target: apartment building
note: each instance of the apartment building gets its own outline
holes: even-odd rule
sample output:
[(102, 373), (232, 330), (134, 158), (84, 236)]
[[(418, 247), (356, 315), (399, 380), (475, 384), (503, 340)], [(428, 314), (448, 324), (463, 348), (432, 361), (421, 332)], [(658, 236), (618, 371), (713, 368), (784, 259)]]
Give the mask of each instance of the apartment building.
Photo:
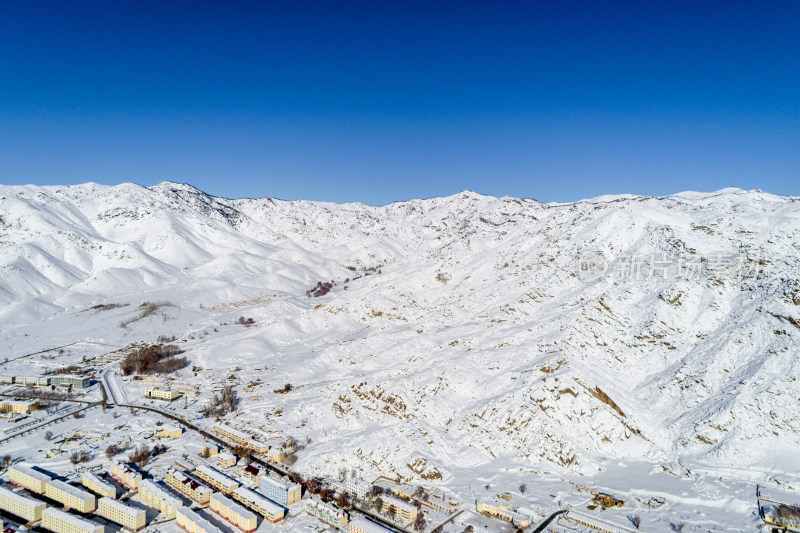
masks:
[(111, 468), (111, 473), (112, 477), (127, 487), (132, 490), (137, 490), (140, 482), (142, 481), (142, 475), (135, 466), (129, 463), (124, 463), (117, 461), (112, 461)]
[(266, 470), (253, 463), (251, 463), (245, 467), (242, 473), (242, 477), (247, 481), (251, 483), (258, 483), (260, 478), (266, 474)]
[(232, 494), (234, 490), (240, 486), (239, 482), (210, 466), (202, 465), (196, 468), (194, 474), (199, 478), (223, 493), (228, 495)]
[(413, 521), (417, 517), (418, 509), (413, 505), (397, 498), (391, 496), (385, 495), (381, 497), (382, 506), (380, 510), (385, 513), (391, 508), (394, 508), (395, 514), (398, 518), (407, 521)]
[(248, 446), (251, 436), (247, 433), (232, 427), (226, 424), (219, 424), (214, 427), (215, 433), (236, 443), (243, 446)]
[(306, 512), (319, 520), (336, 528), (342, 528), (349, 522), (349, 514), (333, 504), (323, 502), (323, 501), (311, 498), (307, 500), (305, 507)]
[(42, 511), (46, 508), (46, 504), (36, 499), (21, 495), (0, 486), (0, 509), (1, 509), (28, 522), (41, 521)]
[(150, 480), (142, 480), (139, 484), (139, 496), (147, 505), (156, 509), (169, 518), (175, 518), (177, 509), (183, 506), (182, 501), (170, 494), (165, 487), (159, 483), (154, 482)]
[(42, 511), (42, 519), (41, 526), (55, 533), (105, 533), (105, 527), (88, 520), (77, 517), (55, 507), (49, 507)]
[(260, 478), (259, 483), (259, 491), (270, 499), (284, 506), (288, 506), (301, 499), (301, 493), (302, 489), (300, 485), (291, 481), (287, 478), (279, 478), (267, 475)]
[(278, 522), (284, 518), (285, 508), (279, 505), (273, 501), (258, 493), (245, 487), (240, 487), (233, 492), (233, 498), (248, 508), (254, 511), (268, 520), (272, 522)]
[(146, 514), (144, 510), (133, 507), (111, 498), (103, 497), (98, 502), (97, 514), (111, 521), (121, 525), (129, 530), (136, 531), (143, 529), (146, 525)]
[(0, 384), (13, 384), (16, 378), (12, 375), (0, 375)]
[(50, 376), (50, 385), (53, 385), (67, 387), (71, 387), (75, 389), (83, 389), (88, 388), (91, 384), (91, 378), (82, 376), (70, 375), (56, 375), (54, 376)]
[(368, 500), (368, 496), (372, 486), (371, 484), (361, 480), (356, 477), (349, 477), (345, 483), (345, 491), (361, 500), (366, 501)]
[(171, 401), (178, 398), (180, 394), (178, 391), (171, 390), (154, 387), (149, 387), (144, 389), (145, 397), (148, 398), (162, 400), (167, 401)]
[(393, 530), (388, 529), (377, 523), (362, 517), (350, 522), (349, 533), (394, 533)]
[(221, 452), (217, 454), (217, 462), (218, 466), (225, 467), (230, 467), (236, 465), (237, 461), (237, 457), (231, 453), (226, 450)]
[(236, 502), (219, 493), (215, 493), (211, 496), (210, 505), (210, 509), (217, 514), (232, 524), (244, 533), (253, 533), (257, 528), (257, 516)]
[(171, 469), (166, 476), (166, 483), (181, 493), (185, 495), (197, 503), (204, 505), (208, 504), (213, 490), (202, 483), (196, 478), (187, 472)]
[(91, 491), (104, 497), (116, 498), (116, 488), (114, 485), (103, 480), (93, 473), (87, 472), (82, 475), (82, 485)]
[(191, 509), (186, 507), (181, 507), (176, 514), (176, 524), (189, 533), (224, 533), (220, 529), (203, 518), (197, 513)]
[(268, 453), (270, 447), (268, 443), (258, 440), (251, 438), (249, 442), (249, 447), (254, 453), (259, 454), (264, 454)]
[(9, 412), (17, 414), (27, 414), (39, 408), (39, 404), (38, 400), (19, 400), (3, 399), (0, 403), (0, 412)]
[(204, 443), (201, 449), (201, 455), (208, 457), (213, 456), (220, 452), (221, 449), (219, 445), (212, 443)]
[(96, 510), (96, 499), (94, 494), (60, 480), (53, 480), (46, 485), (46, 497), (62, 503), (67, 510), (74, 509), (83, 513), (88, 513)]
[(9, 468), (9, 481), (14, 484), (18, 485), (38, 494), (45, 494), (46, 486), (52, 479), (50, 476), (39, 470), (34, 468), (22, 465), (15, 465)]

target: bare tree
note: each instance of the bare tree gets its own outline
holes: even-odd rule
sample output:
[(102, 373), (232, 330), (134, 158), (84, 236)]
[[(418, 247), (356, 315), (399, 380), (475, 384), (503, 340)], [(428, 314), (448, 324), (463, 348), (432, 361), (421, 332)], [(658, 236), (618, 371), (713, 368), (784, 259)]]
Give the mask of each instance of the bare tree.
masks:
[(524, 483), (522, 483), (519, 488), (520, 492), (524, 495), (527, 491), (527, 485)]
[(684, 522), (678, 522), (676, 523), (671, 523), (671, 528), (677, 533), (682, 533), (685, 526)]
[(631, 514), (633, 515), (628, 515), (627, 517), (636, 529), (639, 530), (641, 521), (641, 517), (637, 514)]
[(50, 431), (48, 430), (45, 434), (44, 436), (45, 440), (49, 441), (52, 439), (53, 435), (52, 431)]
[(113, 456), (118, 454), (122, 452), (122, 450), (119, 446), (115, 444), (110, 444), (107, 448), (105, 453), (110, 460)]
[(414, 530), (418, 533), (422, 533), (425, 529), (426, 521), (422, 513), (418, 513), (413, 525)]

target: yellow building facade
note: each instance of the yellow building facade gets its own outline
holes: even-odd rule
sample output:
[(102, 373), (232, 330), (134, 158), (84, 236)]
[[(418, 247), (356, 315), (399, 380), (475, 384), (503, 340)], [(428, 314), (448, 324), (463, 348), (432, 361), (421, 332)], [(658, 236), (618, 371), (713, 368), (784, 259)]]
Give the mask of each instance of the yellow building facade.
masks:
[(144, 510), (133, 507), (111, 498), (103, 497), (98, 502), (97, 514), (130, 530), (135, 531), (143, 529), (146, 524), (146, 514)]
[(177, 510), (184, 505), (182, 502), (167, 492), (167, 490), (159, 484), (149, 480), (144, 480), (139, 483), (139, 488), (138, 495), (147, 505), (156, 509), (169, 518), (175, 518)]
[(245, 533), (253, 533), (257, 528), (257, 516), (236, 502), (219, 493), (214, 493), (210, 500), (210, 509)]
[(194, 511), (186, 507), (182, 507), (177, 511), (176, 518), (176, 524), (189, 533), (223, 533), (221, 530), (203, 518)]
[(53, 480), (46, 485), (46, 496), (63, 504), (66, 509), (74, 509), (83, 513), (88, 513), (96, 510), (96, 499), (94, 495), (89, 492), (69, 484), (60, 480)]
[(113, 461), (111, 467), (111, 473), (112, 477), (132, 490), (137, 490), (142, 478), (142, 474), (130, 464)]
[(165, 480), (168, 485), (185, 495), (197, 503), (204, 505), (208, 504), (213, 490), (188, 473), (178, 471), (173, 469), (168, 472)]
[(94, 474), (88, 472), (83, 474), (82, 479), (82, 485), (91, 491), (105, 497), (116, 498), (116, 487), (110, 483), (104, 481)]
[(45, 494), (47, 485), (52, 479), (49, 475), (30, 467), (22, 465), (16, 465), (9, 468), (9, 482), (25, 488), (39, 494)]
[(0, 508), (7, 512), (30, 522), (41, 520), (43, 510), (46, 508), (46, 504), (38, 500), (19, 494), (7, 489), (0, 487)]
[(105, 533), (105, 527), (95, 523), (78, 517), (53, 507), (49, 507), (42, 512), (42, 527), (55, 533)]

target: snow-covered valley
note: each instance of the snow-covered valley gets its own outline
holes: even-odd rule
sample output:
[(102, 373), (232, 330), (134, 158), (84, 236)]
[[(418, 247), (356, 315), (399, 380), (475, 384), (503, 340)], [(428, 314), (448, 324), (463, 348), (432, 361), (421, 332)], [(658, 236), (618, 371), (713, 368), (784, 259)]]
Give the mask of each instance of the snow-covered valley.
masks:
[[(178, 376), (201, 387), (230, 380), (240, 392), (241, 402), (232, 422), (265, 433), (290, 434), (306, 444), (295, 467), (303, 471), (329, 473), (353, 466), (371, 474), (442, 486), (464, 500), (528, 484), (529, 498), (546, 505), (558, 500), (576, 504), (586, 498), (575, 486), (603, 487), (633, 502), (660, 495), (667, 503), (642, 521), (644, 530), (665, 531), (679, 518), (700, 529), (742, 530), (755, 528), (755, 483), (800, 490), (800, 418), (797, 407), (800, 396), (800, 199), (732, 188), (710, 193), (683, 193), (665, 197), (614, 196), (560, 205), (466, 193), (383, 206), (211, 197), (189, 186), (165, 182), (153, 187), (84, 185), (68, 187), (0, 186), (0, 351), (9, 372), (19, 356), (83, 340), (122, 346), (175, 335), (190, 363)], [(161, 303), (139, 320), (144, 302)], [(276, 392), (289, 382), (291, 392)]]

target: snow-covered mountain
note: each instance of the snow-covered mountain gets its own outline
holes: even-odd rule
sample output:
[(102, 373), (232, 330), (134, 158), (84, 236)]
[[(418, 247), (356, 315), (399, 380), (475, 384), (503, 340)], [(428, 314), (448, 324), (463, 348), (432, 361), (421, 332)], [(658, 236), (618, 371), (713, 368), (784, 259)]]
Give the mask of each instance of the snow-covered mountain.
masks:
[[(607, 458), (640, 458), (654, 463), (677, 461), (788, 469), (798, 465), (800, 377), (800, 199), (732, 188), (710, 193), (683, 193), (665, 197), (614, 196), (561, 205), (465, 192), (450, 197), (394, 203), (386, 206), (212, 197), (190, 186), (164, 182), (154, 187), (85, 185), (65, 187), (0, 186), (0, 347), (9, 355), (85, 337), (123, 344), (170, 333), (186, 339), (191, 363), (207, 372), (235, 367), (250, 369), (243, 381), (262, 381), (241, 408), (237, 420), (313, 437), (301, 460), (310, 468), (357, 462), (378, 472), (430, 479), (446, 478), (453, 469), (487, 464), (500, 458), (512, 465), (596, 472)], [(173, 305), (159, 316), (119, 326), (142, 301), (169, 300)], [(255, 327), (220, 326), (242, 315), (255, 317)], [(306, 295), (318, 282), (336, 282), (324, 296)], [(285, 381), (296, 385), (291, 395), (272, 394)], [(90, 308), (108, 303), (130, 304), (109, 311)], [(186, 379), (201, 379), (187, 370)]]

